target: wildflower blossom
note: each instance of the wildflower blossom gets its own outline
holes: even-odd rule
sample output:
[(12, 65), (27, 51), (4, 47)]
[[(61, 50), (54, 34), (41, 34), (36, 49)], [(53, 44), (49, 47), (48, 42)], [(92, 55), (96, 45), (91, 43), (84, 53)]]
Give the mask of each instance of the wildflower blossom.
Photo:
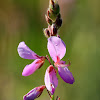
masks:
[[(65, 55), (66, 51), (66, 46), (65, 44), (58, 35), (58, 30), (61, 26), (62, 25), (62, 21), (60, 12), (60, 8), (58, 2), (58, 0), (50, 0), (49, 4), (49, 8), (47, 10), (47, 14), (45, 16), (48, 26), (49, 27), (44, 29), (44, 34), (48, 39), (48, 43), (47, 45), (48, 51), (51, 57), (54, 62), (54, 63), (52, 66), (50, 60), (47, 54), (46, 57), (37, 55), (37, 54), (28, 47), (24, 42), (20, 42), (18, 46), (18, 53), (21, 58), (28, 59), (33, 59), (34, 61), (30, 64), (25, 66), (22, 73), (23, 76), (28, 76), (32, 74), (44, 64), (45, 59), (47, 59), (48, 60), (50, 64), (48, 68), (46, 70), (44, 79), (45, 85), (44, 85), (37, 87), (36, 87), (30, 91), (25, 95), (24, 94), (23, 100), (33, 100), (39, 97), (42, 93), (45, 88), (47, 88), (48, 93), (50, 97), (50, 99), (54, 100), (54, 98), (50, 95), (53, 95), (57, 86), (58, 86), (58, 80), (56, 74), (57, 73), (53, 65), (57, 68), (58, 68), (58, 72), (60, 76), (66, 83), (73, 84), (74, 80), (74, 78), (71, 72), (69, 71), (68, 66), (70, 66), (70, 61), (69, 64), (66, 64), (66, 62), (61, 60)], [(60, 97), (57, 96), (56, 100), (60, 100)], [(57, 38), (56, 36), (57, 34)]]
[(23, 96), (23, 100), (33, 100), (39, 97), (42, 93), (45, 88), (45, 86), (43, 84), (42, 86), (36, 87), (30, 91), (25, 95)]
[(74, 78), (72, 74), (67, 67), (71, 65), (69, 64), (70, 65), (65, 64), (66, 62), (61, 60), (64, 56), (66, 52), (66, 47), (64, 43), (59, 37), (53, 36), (49, 38), (48, 39), (48, 45), (47, 45), (49, 53), (55, 63), (54, 62), (55, 67), (59, 68), (58, 69), (58, 72), (60, 76), (66, 83), (73, 84), (74, 80)]
[(28, 59), (36, 59), (30, 64), (25, 66), (25, 68), (23, 70), (22, 75), (24, 76), (28, 76), (32, 74), (44, 64), (45, 58), (44, 56), (40, 56), (38, 55), (29, 48), (24, 42), (20, 42), (18, 46), (18, 50), (17, 48), (18, 52), (18, 53), (21, 58)]

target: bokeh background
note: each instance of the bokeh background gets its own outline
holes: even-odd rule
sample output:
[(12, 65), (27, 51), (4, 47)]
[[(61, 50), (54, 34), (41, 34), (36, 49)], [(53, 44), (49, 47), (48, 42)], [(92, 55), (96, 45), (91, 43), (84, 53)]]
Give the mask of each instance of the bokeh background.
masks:
[[(19, 42), (23, 41), (34, 51), (38, 54), (40, 55), (44, 55), (44, 57), (47, 53), (49, 56), (47, 49), (47, 39), (44, 37), (43, 32), (43, 28), (47, 28), (47, 24), (44, 16), (48, 7), (49, 0), (0, 0), (0, 100), (21, 100), (23, 99), (23, 95), (33, 88), (41, 85), (44, 84), (44, 77), (45, 71), (49, 64), (47, 61), (45, 63), (43, 67), (35, 72), (35, 73), (27, 77), (23, 77), (21, 74), (23, 69), (26, 64), (30, 64), (33, 60), (26, 60), (19, 57), (17, 51), (17, 47), (19, 43)], [(67, 84), (57, 75), (59, 80), (59, 83), (55, 93), (55, 97), (58, 96), (63, 100), (100, 100), (100, 45), (100, 0), (59, 0), (59, 3), (61, 8), (61, 12), (63, 20), (63, 24), (59, 31), (59, 34), (62, 39), (66, 44), (67, 48), (66, 56), (62, 59), (68, 62), (68, 58), (71, 62), (71, 66), (69, 68), (71, 72), (72, 72), (75, 79), (75, 83), (73, 85)], [(36, 100), (49, 100), (49, 97), (46, 90), (44, 90), (43, 94)]]

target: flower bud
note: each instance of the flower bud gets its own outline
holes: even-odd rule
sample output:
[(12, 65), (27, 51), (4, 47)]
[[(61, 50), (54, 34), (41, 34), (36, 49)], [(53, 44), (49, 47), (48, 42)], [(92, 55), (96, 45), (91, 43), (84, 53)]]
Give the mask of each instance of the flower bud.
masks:
[(54, 13), (58, 15), (60, 11), (60, 8), (58, 4), (55, 4), (54, 9), (53, 8)]
[(23, 100), (33, 100), (37, 98), (41, 95), (43, 91), (46, 87), (47, 86), (41, 85), (43, 86), (36, 87), (30, 91), (25, 95), (23, 96)]
[(53, 13), (55, 12), (49, 8), (48, 7), (47, 14), (52, 21), (55, 22), (56, 20), (57, 14)]
[(54, 36), (57, 34), (57, 28), (55, 24), (52, 24), (51, 29), (51, 35)]
[(54, 7), (54, 1), (52, 0), (50, 0), (49, 4), (49, 8), (53, 9)]
[(50, 20), (51, 18), (53, 22), (55, 22), (58, 15), (59, 15), (60, 9), (59, 5), (58, 4), (57, 0), (50, 0), (49, 4), (49, 8), (48, 9), (47, 14), (50, 18)]
[(46, 22), (50, 25), (52, 25), (52, 21), (46, 14), (45, 16)]
[(48, 38), (50, 37), (50, 33), (48, 28), (46, 28), (42, 31), (44, 31), (44, 35)]
[(58, 30), (61, 26), (62, 24), (62, 19), (61, 18), (57, 18), (55, 23), (57, 27)]
[(60, 8), (58, 3), (57, 2), (57, 1), (50, 0), (49, 7), (53, 12), (54, 14), (58, 15), (60, 11)]

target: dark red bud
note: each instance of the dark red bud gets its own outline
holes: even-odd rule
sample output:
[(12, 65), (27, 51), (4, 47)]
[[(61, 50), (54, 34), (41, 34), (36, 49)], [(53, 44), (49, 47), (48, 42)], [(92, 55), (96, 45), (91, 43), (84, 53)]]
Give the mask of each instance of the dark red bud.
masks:
[(57, 28), (55, 24), (52, 24), (51, 28), (51, 32), (52, 36), (55, 36), (57, 33)]
[(61, 18), (57, 18), (55, 23), (58, 29), (59, 28), (60, 28), (62, 24), (62, 19)]

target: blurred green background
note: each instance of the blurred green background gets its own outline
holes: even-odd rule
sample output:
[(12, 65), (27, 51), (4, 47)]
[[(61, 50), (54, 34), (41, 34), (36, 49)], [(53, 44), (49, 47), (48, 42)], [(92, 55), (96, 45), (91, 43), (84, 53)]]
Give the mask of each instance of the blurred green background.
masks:
[[(26, 60), (19, 57), (17, 51), (17, 47), (19, 43), (19, 42), (23, 41), (34, 51), (38, 54), (44, 56), (48, 54), (47, 47), (47, 39), (44, 37), (42, 29), (47, 27), (47, 24), (44, 16), (48, 7), (49, 0), (0, 0), (0, 100), (21, 100), (23, 99), (23, 95), (33, 88), (41, 85), (44, 84), (44, 77), (45, 71), (49, 64), (47, 61), (45, 63), (43, 67), (30, 76), (24, 77), (21, 74), (23, 69), (26, 64), (30, 64), (33, 60)], [(68, 62), (68, 58), (71, 62), (71, 66), (69, 68), (71, 72), (72, 72), (75, 79), (75, 83), (73, 85), (67, 84), (57, 75), (59, 80), (59, 83), (55, 93), (55, 97), (58, 96), (63, 100), (100, 100), (100, 47), (100, 0), (59, 0), (59, 3), (61, 8), (61, 12), (63, 20), (63, 24), (59, 31), (59, 34), (62, 39), (66, 44), (67, 48), (66, 56), (62, 59)], [(46, 90), (44, 90), (43, 94), (36, 100), (49, 100), (49, 97)]]

